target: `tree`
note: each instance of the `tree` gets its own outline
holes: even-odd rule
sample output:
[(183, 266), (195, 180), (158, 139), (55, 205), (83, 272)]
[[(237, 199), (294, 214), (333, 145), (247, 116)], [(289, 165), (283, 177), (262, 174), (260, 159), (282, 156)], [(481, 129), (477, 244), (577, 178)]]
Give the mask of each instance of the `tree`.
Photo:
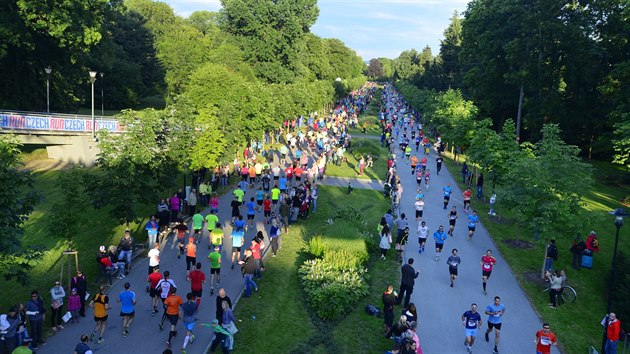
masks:
[(21, 240), (24, 234), (23, 225), (41, 198), (40, 194), (32, 188), (32, 176), (30, 172), (22, 169), (22, 163), (19, 156), (20, 152), (20, 145), (12, 138), (2, 135), (0, 139), (0, 180), (0, 194), (2, 198), (2, 212), (0, 212), (0, 275), (7, 280), (14, 278), (22, 284), (27, 284), (29, 279), (28, 272), (33, 266), (33, 261), (43, 256), (42, 250), (35, 247), (23, 248)]
[(478, 109), (471, 101), (467, 101), (463, 99), (461, 91), (452, 89), (438, 94), (435, 98), (435, 103), (434, 110), (429, 112), (425, 111), (431, 123), (438, 131), (443, 136), (444, 140), (457, 147), (463, 148), (469, 145), (473, 133), (474, 121), (477, 115)]
[(439, 85), (436, 89), (458, 88), (462, 87), (462, 83), (461, 68), (459, 60), (459, 56), (461, 51), (462, 39), (462, 27), (461, 20), (457, 11), (455, 11), (448, 27), (444, 32), (444, 39), (441, 40), (440, 47), (441, 69), (442, 73)]
[(76, 166), (66, 171), (61, 171), (57, 178), (56, 185), (64, 192), (64, 197), (52, 207), (48, 217), (48, 230), (51, 237), (60, 237), (66, 240), (70, 248), (73, 248), (73, 238), (77, 233), (79, 226), (83, 220), (84, 210), (89, 201), (85, 192), (86, 170), (80, 166)]
[(370, 61), (367, 68), (367, 76), (368, 76), (374, 79), (377, 78), (381, 78), (383, 75), (383, 68), (379, 59), (375, 58), (374, 58), (370, 60)]
[(418, 52), (414, 49), (404, 51), (394, 60), (393, 64), (394, 70), (394, 74), (396, 78), (404, 80), (410, 80), (420, 73), (420, 68), (418, 58)]
[(615, 153), (613, 159), (613, 163), (619, 164), (625, 166), (626, 170), (630, 170), (630, 119), (625, 119), (624, 121), (615, 125), (615, 130), (614, 132), (615, 138), (613, 141)]

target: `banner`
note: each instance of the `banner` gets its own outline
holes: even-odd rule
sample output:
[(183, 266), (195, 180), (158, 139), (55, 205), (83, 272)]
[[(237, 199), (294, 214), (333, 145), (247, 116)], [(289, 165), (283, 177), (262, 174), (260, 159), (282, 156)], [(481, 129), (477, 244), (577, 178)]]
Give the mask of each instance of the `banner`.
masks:
[[(0, 128), (10, 130), (27, 130), (50, 131), (81, 132), (92, 132), (92, 119), (83, 119), (61, 118), (38, 116), (0, 114)], [(99, 120), (94, 121), (96, 122), (95, 131), (104, 129), (116, 133), (124, 131), (117, 120)]]

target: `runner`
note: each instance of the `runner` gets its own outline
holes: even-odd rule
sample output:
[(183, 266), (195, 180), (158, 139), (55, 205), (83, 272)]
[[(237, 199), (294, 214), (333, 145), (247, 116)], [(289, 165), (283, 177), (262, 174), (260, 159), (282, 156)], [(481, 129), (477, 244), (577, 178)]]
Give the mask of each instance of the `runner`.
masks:
[(447, 238), (447, 236), (444, 232), (443, 226), (441, 225), (440, 224), (439, 228), (433, 235), (435, 242), (436, 254), (434, 259), (436, 262), (439, 261), (440, 255), (443, 248), (444, 242)]
[(536, 332), (536, 341), (535, 339), (536, 347), (536, 354), (550, 354), (551, 346), (557, 345), (557, 339), (555, 334), (550, 331), (550, 327), (549, 323), (544, 322), (543, 325), (543, 329)]
[(475, 210), (473, 210), (472, 215), (468, 215), (468, 228), (469, 232), (467, 240), (470, 241), (472, 238), (474, 234), (476, 228), (476, 224), (479, 223), (479, 218)]
[(415, 211), (416, 221), (418, 221), (422, 218), (423, 214), (424, 204), (425, 204), (423, 199), (421, 198), (417, 198), (416, 202), (414, 203)]
[(419, 161), (415, 154), (411, 158), (411, 172), (413, 176), (416, 172), (416, 166), (417, 166)]
[[(171, 339), (177, 335), (176, 327), (180, 314), (180, 306), (183, 305), (183, 301), (181, 297), (175, 293), (177, 289), (175, 287), (171, 287), (169, 291), (169, 295), (165, 301), (165, 310), (166, 316), (170, 323), (170, 328), (168, 340), (166, 342), (167, 347), (171, 349)], [(162, 329), (162, 325), (160, 325), (160, 329)]]
[(247, 224), (248, 228), (253, 227), (254, 225), (254, 220), (257, 206), (254, 197), (251, 197), (249, 203), (248, 201), (246, 205), (247, 211)]
[(97, 343), (99, 344), (104, 342), (103, 335), (107, 326), (107, 318), (108, 320), (107, 310), (111, 308), (108, 303), (109, 299), (105, 292), (105, 286), (100, 286), (98, 293), (94, 295), (94, 296), (88, 306), (94, 308), (94, 321), (96, 322), (96, 326), (90, 336), (90, 341), (93, 341), (97, 333), (99, 334)]
[(425, 188), (427, 191), (429, 188), (430, 177), (430, 173), (429, 169), (427, 169), (424, 174)]
[[(168, 277), (171, 275), (169, 271), (165, 271), (163, 275), (163, 279), (160, 280), (155, 288), (160, 292), (160, 298), (163, 304), (169, 295), (172, 288), (176, 289), (177, 287), (174, 281)], [(160, 330), (163, 330), (163, 325), (167, 317), (166, 307), (164, 304), (164, 310), (159, 326)]]
[(120, 315), (122, 318), (122, 336), (125, 337), (129, 334), (129, 328), (134, 319), (135, 311), (134, 307), (136, 304), (136, 293), (130, 290), (130, 284), (131, 283), (127, 282), (123, 285), (125, 290), (120, 293), (118, 297), (117, 302), (121, 303), (121, 310)]
[(505, 313), (505, 306), (501, 304), (501, 300), (499, 296), (495, 296), (494, 303), (487, 306), (485, 312), (485, 314), (489, 316), (488, 319), (488, 328), (485, 333), (485, 338), (486, 342), (489, 342), (489, 334), (494, 328), (495, 332), (495, 338), (494, 345), (493, 354), (498, 354), (498, 348), (500, 333), (502, 325), (502, 317)]
[(266, 194), (265, 198), (262, 203), (263, 205), (263, 210), (264, 222), (268, 225), (271, 221), (271, 209), (272, 203), (268, 194), (267, 196)]
[(456, 222), (456, 220), (458, 217), (456, 209), (456, 206), (453, 206), (451, 210), (448, 214), (449, 222), (449, 229), (448, 233), (452, 238), (454, 235), (454, 230)]
[(178, 260), (184, 253), (185, 240), (185, 234), (188, 230), (188, 228), (185, 224), (183, 219), (179, 219), (179, 221), (178, 225), (176, 225), (174, 229), (176, 230), (177, 234), (177, 241), (179, 249), (177, 256)]
[(425, 248), (426, 240), (428, 236), (429, 232), (429, 227), (427, 226), (425, 221), (422, 221), (419, 225), (417, 229), (418, 238), (419, 244), (419, 252), (420, 254), (424, 252)]
[(472, 194), (472, 192), (470, 188), (468, 188), (462, 193), (464, 204), (464, 211), (467, 212), (470, 207), (470, 203)]
[(196, 263), (196, 251), (197, 253), (194, 237), (189, 237), (188, 243), (186, 246), (186, 267), (187, 275), (190, 271), (191, 267), (191, 264), (193, 267)]
[(487, 293), (486, 289), (487, 281), (491, 274), (493, 267), (496, 263), (496, 259), (492, 255), (492, 250), (487, 250), (486, 254), (481, 257), (481, 261), (480, 263), (482, 267), (482, 276), (483, 294), (486, 295)]
[(158, 312), (157, 307), (160, 300), (160, 293), (157, 287), (158, 283), (162, 280), (162, 275), (159, 271), (159, 267), (155, 267), (152, 272), (147, 279), (147, 286), (149, 289), (149, 294), (151, 298), (152, 310), (152, 317)]
[(194, 302), (195, 295), (191, 292), (186, 295), (187, 299), (186, 303), (182, 304), (181, 309), (182, 318), (184, 325), (186, 329), (186, 335), (181, 350), (182, 354), (186, 354), (186, 348), (189, 343), (192, 344), (195, 338), (193, 331), (195, 324), (196, 319), (195, 316), (198, 311), (198, 305), (200, 304)]
[(443, 187), (444, 202), (444, 206), (443, 209), (446, 210), (450, 200), (450, 197), (452, 193), (452, 188), (449, 182), (445, 187)]
[(449, 265), (450, 283), (450, 287), (454, 287), (454, 281), (457, 277), (458, 273), (458, 267), (461, 262), (461, 260), (459, 256), (458, 255), (458, 249), (454, 248), (451, 255), (447, 260), (447, 264)]
[(240, 211), (240, 207), (241, 203), (238, 201), (238, 197), (236, 195), (234, 199), (234, 200), (231, 201), (231, 224), (233, 227), (235, 223), (239, 216), (241, 216)]
[(214, 229), (210, 232), (210, 238), (212, 247), (208, 247), (212, 249), (218, 247), (220, 252), (222, 249), (224, 237), (224, 233), (222, 229), (222, 226), (218, 221), (215, 225)]
[(481, 327), (482, 323), (481, 315), (477, 311), (477, 304), (473, 303), (471, 306), (471, 310), (466, 311), (462, 316), (461, 319), (466, 330), (464, 345), (465, 345), (469, 353), (472, 353), (472, 346), (474, 343), (478, 328)]
[(241, 247), (243, 246), (244, 242), (244, 235), (243, 230), (238, 230), (234, 229), (231, 234), (232, 242), (232, 258), (231, 269), (234, 269), (235, 263), (235, 262), (240, 260), (241, 256)]
[(438, 176), (440, 172), (442, 167), (443, 159), (441, 156), (438, 156), (436, 159), (436, 173)]
[(271, 191), (271, 199), (274, 211), (277, 207), (278, 202), (281, 192), (277, 185), (277, 183)]
[(211, 288), (210, 291), (210, 295), (214, 295), (214, 279), (216, 273), (216, 286), (219, 287), (220, 285), (221, 258), (220, 248), (215, 245), (214, 251), (207, 256), (210, 261), (210, 284)]
[(200, 237), (202, 233), (204, 218), (200, 213), (195, 213), (192, 217), (192, 223), (194, 234), (195, 243), (198, 244), (200, 241)]
[(188, 274), (187, 280), (191, 282), (191, 290), (190, 294), (193, 294), (193, 299), (198, 307), (199, 307), (203, 291), (202, 290), (203, 285), (206, 281), (206, 277), (203, 271), (201, 271), (202, 265), (200, 261), (195, 264), (195, 269)]

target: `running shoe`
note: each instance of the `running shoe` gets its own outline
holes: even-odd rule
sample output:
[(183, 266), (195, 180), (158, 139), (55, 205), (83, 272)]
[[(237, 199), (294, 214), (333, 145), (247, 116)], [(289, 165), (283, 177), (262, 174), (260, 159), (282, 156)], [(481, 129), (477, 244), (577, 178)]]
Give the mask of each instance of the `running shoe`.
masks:
[(495, 347), (493, 350), (493, 354), (498, 354), (499, 353), (497, 348)]
[(124, 329), (125, 334), (129, 334), (129, 326), (126, 326)]
[(104, 339), (103, 338), (99, 338), (97, 342), (97, 344), (100, 344), (104, 342)]
[(467, 349), (468, 353), (472, 353), (472, 347), (471, 346), (467, 346)]
[(487, 295), (487, 291), (485, 289), (483, 292), (483, 295)]
[(159, 327), (160, 331), (163, 331), (163, 324), (161, 323), (160, 322)]
[(171, 348), (171, 342), (170, 341), (166, 341), (166, 344), (168, 348)]

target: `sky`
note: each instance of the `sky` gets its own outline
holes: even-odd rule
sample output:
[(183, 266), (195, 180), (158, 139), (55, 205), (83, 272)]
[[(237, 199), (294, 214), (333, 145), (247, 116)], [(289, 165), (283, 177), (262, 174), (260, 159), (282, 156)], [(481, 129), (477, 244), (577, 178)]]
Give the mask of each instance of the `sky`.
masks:
[[(461, 14), (465, 9), (469, 0), (318, 0), (319, 18), (310, 31), (323, 38), (338, 38), (360, 55), (366, 63), (369, 59), (379, 57), (396, 58), (402, 51), (414, 48), (419, 51), (429, 44), (435, 56), (439, 51), (440, 41), (443, 37), (443, 32), (448, 26), (455, 10)], [(221, 7), (220, 0), (162, 0), (170, 5), (178, 15), (185, 17), (198, 10), (218, 11)]]

